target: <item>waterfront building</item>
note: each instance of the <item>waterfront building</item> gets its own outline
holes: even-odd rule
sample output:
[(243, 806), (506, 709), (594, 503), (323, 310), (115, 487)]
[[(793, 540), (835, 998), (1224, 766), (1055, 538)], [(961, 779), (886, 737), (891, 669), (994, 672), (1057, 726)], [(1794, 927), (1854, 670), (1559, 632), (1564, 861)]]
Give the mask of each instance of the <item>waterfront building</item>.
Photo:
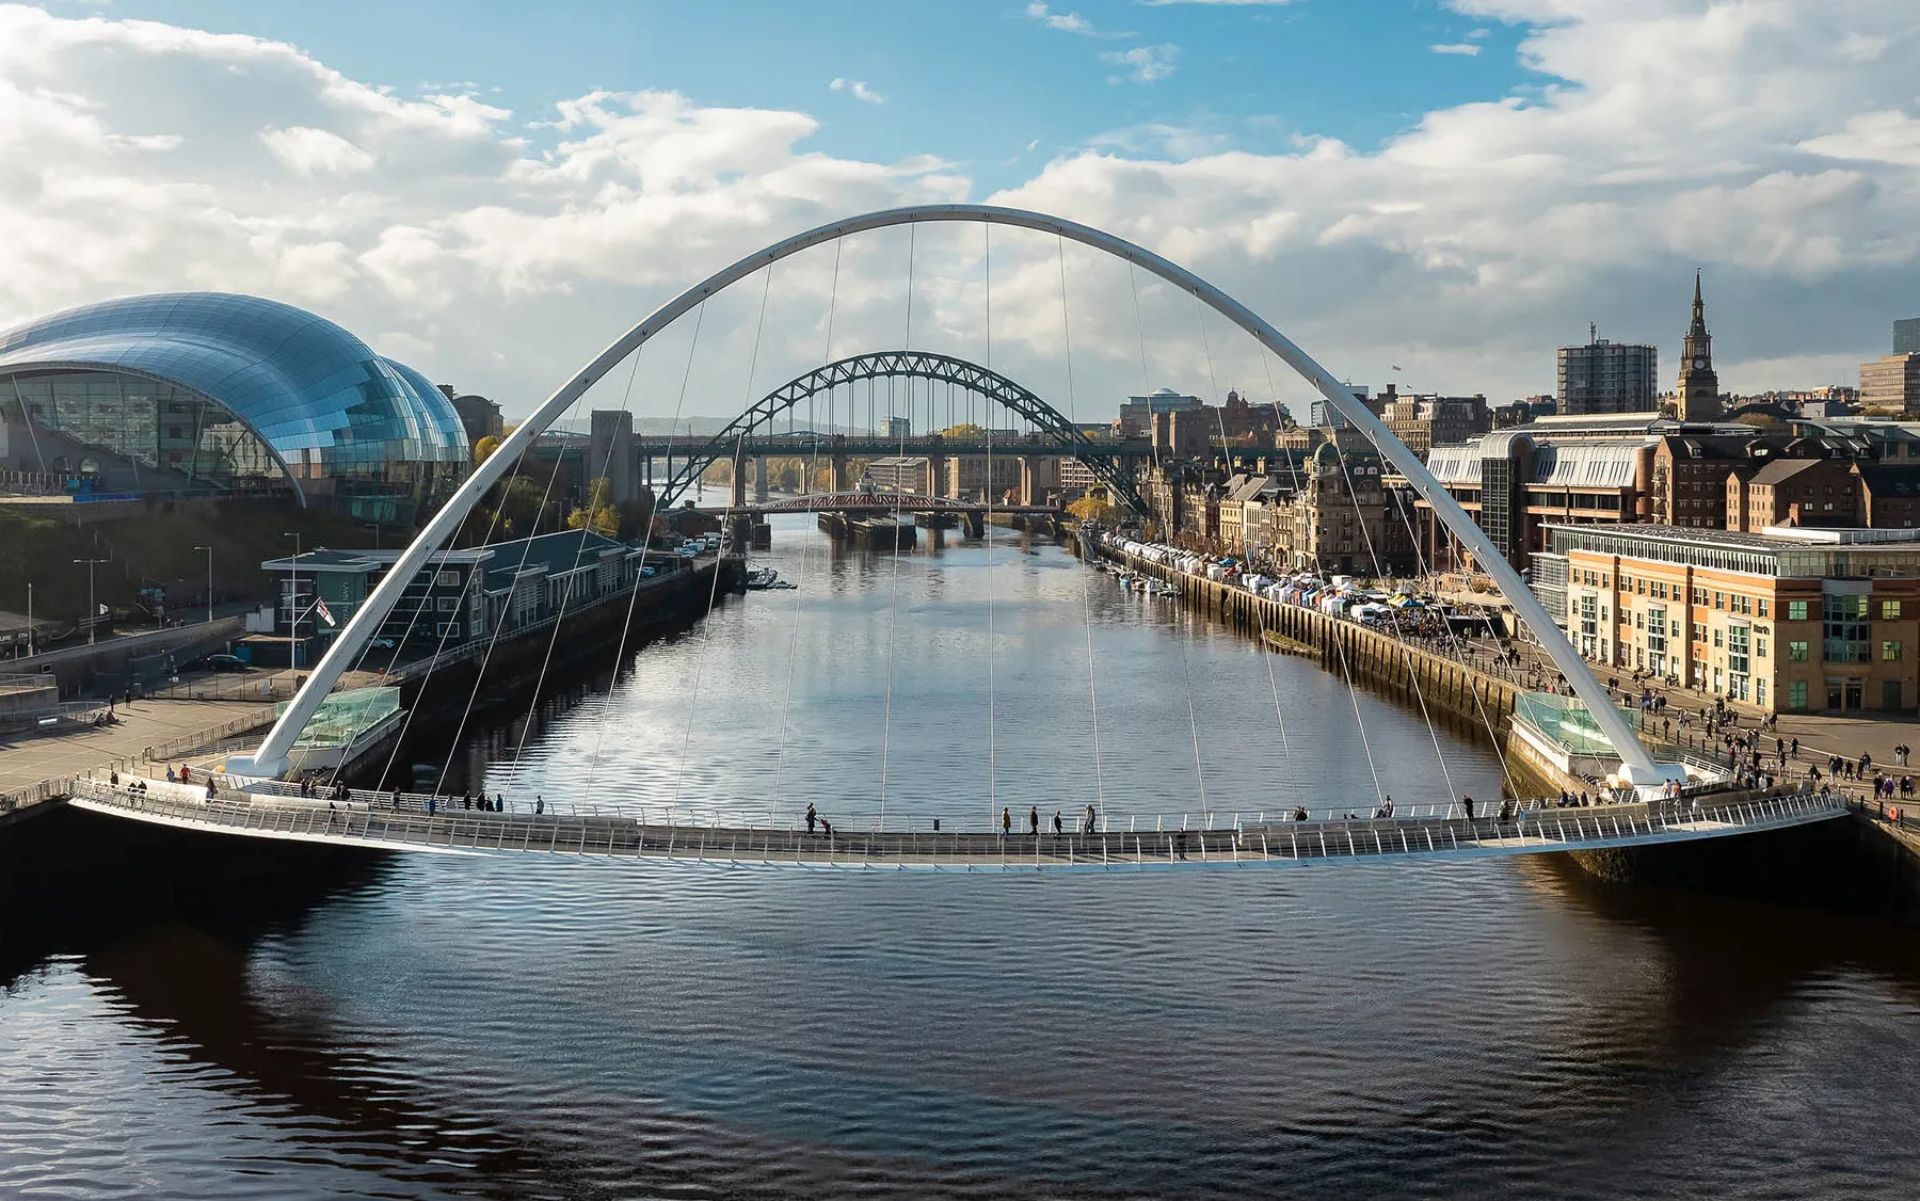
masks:
[(1886, 356), (1873, 362), (1861, 364), (1859, 371), (1860, 400), (1863, 408), (1875, 413), (1920, 414), (1920, 351)]
[(1669, 525), (1552, 525), (1552, 550), (1536, 558), (1553, 584), (1535, 587), (1585, 658), (1611, 667), (1673, 676), (1702, 693), (1769, 712), (1905, 711), (1916, 707), (1914, 656), (1920, 636), (1920, 530), (1770, 529), (1749, 532), (1705, 531)]
[(452, 492), (471, 467), (470, 441), (453, 401), (417, 371), (377, 354), (347, 330), (310, 312), (258, 297), (212, 293), (183, 293), (132, 297), (81, 306), (0, 333), (0, 420), (5, 468), (68, 478), (99, 491), (176, 494), (266, 490), (372, 521), (402, 523)]
[[(440, 551), (418, 572), (382, 624), (376, 638), (403, 644), (457, 649), (498, 630), (506, 638), (559, 614), (613, 595), (629, 593), (646, 559), (646, 550), (588, 531), (567, 530), (483, 547)], [(269, 626), (253, 642), (256, 661), (288, 662), (288, 638), (298, 637), (298, 664), (313, 663), (400, 557), (402, 550), (332, 550), (324, 547), (262, 562), (261, 569), (278, 580)], [(315, 602), (325, 605), (324, 617)]]
[[(1021, 481), (1020, 459), (1017, 455), (996, 453), (990, 456), (984, 454), (947, 456), (945, 460), (946, 496), (963, 499), (986, 499), (989, 493), (996, 498), (1002, 497), (1010, 490), (1018, 487)], [(1091, 474), (1075, 460), (1070, 464), (1091, 479)], [(1063, 463), (1063, 484), (1068, 465)]]
[(1555, 411), (1561, 415), (1576, 416), (1656, 411), (1658, 407), (1656, 346), (1615, 342), (1598, 338), (1595, 330), (1587, 344), (1561, 347), (1557, 350)]
[[(1412, 532), (1401, 494), (1388, 485), (1378, 455), (1339, 451), (1332, 442), (1322, 442), (1284, 491), (1276, 487), (1264, 509), (1263, 527), (1257, 539), (1267, 561), (1284, 570), (1342, 574), (1408, 576), (1418, 571)], [(1243, 531), (1243, 542), (1252, 535)]]
[(870, 460), (866, 471), (879, 491), (932, 496), (937, 494), (937, 473), (932, 460), (925, 456), (888, 456)]
[(1712, 367), (1711, 336), (1706, 326), (1700, 276), (1697, 271), (1691, 319), (1684, 341), (1680, 374), (1675, 398), (1676, 416), (1683, 421), (1711, 420), (1720, 416), (1722, 409), (1716, 373)]
[(1264, 475), (1252, 474), (1234, 474), (1222, 486), (1218, 504), (1218, 523), (1221, 548), (1227, 553), (1237, 555), (1249, 554), (1247, 516), (1251, 505), (1255, 518), (1252, 542), (1260, 545), (1264, 531), (1259, 524), (1261, 513), (1259, 502), (1260, 497), (1277, 491), (1277, 486)]

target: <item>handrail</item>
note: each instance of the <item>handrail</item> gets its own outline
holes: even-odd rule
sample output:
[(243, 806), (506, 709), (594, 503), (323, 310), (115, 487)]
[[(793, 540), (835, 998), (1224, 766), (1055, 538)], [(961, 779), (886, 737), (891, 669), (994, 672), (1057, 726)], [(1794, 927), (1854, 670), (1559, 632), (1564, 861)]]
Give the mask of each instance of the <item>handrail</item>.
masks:
[(1316, 837), (1302, 840), (1298, 829), (1287, 830), (1290, 855), (1275, 859), (1269, 841), (1277, 829), (1259, 829), (1262, 856), (1253, 860), (1246, 831), (1237, 828), (1163, 830), (1150, 840), (1128, 831), (1007, 836), (980, 832), (833, 831), (654, 824), (623, 816), (394, 811), (323, 800), (216, 791), (214, 797), (196, 796), (194, 786), (164, 785), (157, 791), (84, 779), (73, 781), (73, 796), (97, 807), (202, 827), (299, 838), (351, 841), (362, 845), (656, 857), (708, 863), (764, 862), (856, 867), (940, 867), (998, 863), (1005, 867), (1068, 868), (1188, 864), (1227, 865), (1331, 859), (1386, 859), (1430, 853), (1415, 849), (1408, 831), (1418, 831), (1431, 853), (1444, 853), (1435, 832), (1445, 832), (1447, 849), (1494, 853), (1534, 852), (1708, 836), (1735, 831), (1777, 828), (1843, 814), (1851, 802), (1837, 793), (1782, 790), (1733, 794), (1704, 805), (1698, 797), (1605, 814), (1572, 811), (1570, 816), (1520, 815), (1506, 817), (1321, 823)]

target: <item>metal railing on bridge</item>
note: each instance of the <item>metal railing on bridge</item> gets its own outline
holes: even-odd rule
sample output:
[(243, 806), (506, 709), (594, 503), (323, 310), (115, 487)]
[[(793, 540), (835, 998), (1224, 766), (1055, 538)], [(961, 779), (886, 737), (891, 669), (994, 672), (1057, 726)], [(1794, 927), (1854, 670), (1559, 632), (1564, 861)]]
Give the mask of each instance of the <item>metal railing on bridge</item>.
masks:
[(1348, 820), (1207, 829), (1016, 834), (969, 832), (804, 832), (787, 826), (651, 823), (632, 816), (392, 810), (375, 803), (223, 793), (197, 798), (191, 787), (137, 788), (78, 779), (73, 796), (83, 806), (171, 824), (250, 835), (416, 850), (590, 854), (740, 866), (779, 865), (864, 869), (1096, 869), (1274, 864), (1436, 855), (1529, 853), (1666, 842), (1782, 828), (1842, 815), (1847, 801), (1827, 792), (1733, 793), (1595, 810), (1529, 811), (1475, 818)]

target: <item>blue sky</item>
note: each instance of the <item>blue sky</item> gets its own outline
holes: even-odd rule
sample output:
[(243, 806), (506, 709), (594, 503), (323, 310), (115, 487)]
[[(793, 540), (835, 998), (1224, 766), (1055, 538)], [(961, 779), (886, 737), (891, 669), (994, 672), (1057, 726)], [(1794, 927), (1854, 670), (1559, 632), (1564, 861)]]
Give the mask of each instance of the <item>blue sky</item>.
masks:
[[(1554, 347), (1587, 335), (1655, 343), (1672, 380), (1695, 268), (1703, 268), (1722, 384), (1742, 392), (1853, 382), (1861, 360), (1885, 353), (1892, 319), (1920, 314), (1920, 4), (1905, 0), (1298, 0), (1287, 3), (971, 0), (506, 3), (502, 0), (114, 0), (0, 1), (0, 328), (72, 304), (143, 291), (203, 288), (264, 294), (323, 313), (420, 370), (523, 411), (650, 308), (739, 255), (832, 218), (916, 201), (992, 201), (1040, 209), (1110, 230), (1193, 268), (1261, 312), (1342, 378), (1504, 400), (1552, 389)], [(751, 299), (727, 294), (710, 314), (687, 411), (728, 412), (767, 377), (817, 366), (832, 277), (830, 255), (781, 270), (757, 360)], [(1045, 245), (997, 238), (992, 304), (995, 352), (1043, 395), (1066, 388), (1058, 276)], [(1072, 258), (1074, 381), (1101, 406), (1144, 385), (1126, 275)], [(930, 234), (919, 242), (914, 346), (973, 355), (985, 344), (985, 284), (974, 238)], [(1264, 389), (1265, 367), (1241, 338), (1198, 339), (1191, 313), (1144, 295), (1148, 385)], [(835, 303), (835, 350), (845, 354), (899, 344), (906, 247), (878, 234), (850, 250)], [(648, 404), (676, 395), (679, 372), (645, 365), (637, 387)], [(1299, 385), (1280, 378), (1279, 399), (1302, 402)]]
[[(1303, 0), (1282, 4), (1147, 4), (1101, 0), (1048, 6), (1053, 23), (1029, 14), (1027, 0), (808, 0), (796, 4), (749, 0), (574, 0), (543, 5), (511, 0), (332, 0), (323, 4), (261, 3), (244, 0), (118, 0), (107, 12), (290, 41), (357, 79), (415, 92), (422, 83), (468, 82), (524, 118), (542, 118), (555, 100), (591, 90), (671, 89), (702, 105), (801, 109), (823, 121), (813, 147), (840, 156), (888, 159), (930, 152), (963, 164), (987, 187), (1012, 185), (1049, 157), (1133, 126), (1163, 124), (1219, 139), (1213, 144), (1262, 152), (1285, 150), (1297, 135), (1326, 136), (1369, 148), (1435, 110), (1544, 83), (1515, 59), (1523, 27), (1465, 17), (1429, 0)], [(1133, 82), (1130, 68), (1101, 56), (1161, 45), (1176, 47), (1170, 75), (1151, 83)], [(827, 88), (833, 79), (860, 80), (886, 101), (875, 105)], [(1476, 46), (1478, 54), (1434, 53), (1434, 45)], [(1092, 32), (1063, 30), (1083, 20)]]

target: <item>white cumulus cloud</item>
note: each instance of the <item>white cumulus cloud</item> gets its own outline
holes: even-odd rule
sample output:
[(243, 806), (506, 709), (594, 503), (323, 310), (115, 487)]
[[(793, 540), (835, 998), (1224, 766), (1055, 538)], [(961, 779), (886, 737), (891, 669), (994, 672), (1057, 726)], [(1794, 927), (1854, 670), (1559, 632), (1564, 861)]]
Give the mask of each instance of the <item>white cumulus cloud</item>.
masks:
[(366, 171), (374, 165), (374, 156), (344, 138), (327, 130), (298, 126), (292, 128), (263, 130), (259, 136), (270, 152), (291, 170), (306, 176), (324, 173), (343, 174)]
[[(1551, 389), (1554, 345), (1583, 338), (1590, 319), (1610, 338), (1656, 341), (1670, 376), (1697, 266), (1704, 267), (1722, 382), (1735, 389), (1830, 382), (1884, 347), (1892, 318), (1916, 315), (1912, 282), (1920, 272), (1920, 108), (1910, 68), (1920, 17), (1912, 0), (1792, 0), (1704, 5), (1688, 0), (1450, 0), (1455, 15), (1512, 29), (1530, 84), (1512, 95), (1432, 110), (1380, 145), (1351, 145), (1307, 132), (1282, 152), (1250, 153), (1217, 131), (1141, 123), (1081, 142), (991, 197), (931, 145), (893, 160), (822, 153), (815, 118), (792, 109), (716, 106), (648, 88), (553, 97), (515, 115), (466, 91), (404, 97), (360, 81), (286, 43), (114, 17), (64, 19), (32, 7), (0, 5), (0, 327), (103, 296), (184, 287), (257, 292), (318, 310), (463, 389), (497, 394), (518, 415), (660, 301), (741, 254), (821, 221), (899, 204), (980, 199), (1042, 209), (1109, 229), (1200, 271), (1273, 320), (1339, 375), (1380, 384), (1399, 363), (1406, 386), (1509, 396)], [(932, 225), (862, 237), (834, 253), (804, 255), (776, 267), (757, 358), (757, 285), (727, 291), (707, 304), (687, 411), (720, 414), (832, 355), (901, 345), (984, 354), (984, 235), (976, 228)], [(1072, 246), (1065, 253), (1077, 404), (1098, 416), (1143, 384), (1265, 392), (1265, 367), (1243, 341), (1218, 335), (1203, 354), (1191, 303)], [(1058, 250), (1012, 231), (993, 233), (993, 362), (1041, 394), (1067, 396)], [(692, 334), (681, 327), (642, 354), (637, 403), (672, 407)], [(1140, 47), (1111, 64), (1148, 83), (1174, 69), (1171, 47)], [(909, 246), (914, 254), (912, 329), (905, 320)]]
[(1483, 51), (1483, 46), (1475, 41), (1457, 43), (1439, 44), (1430, 45), (1429, 49), (1434, 53), (1444, 55), (1469, 56), (1477, 56)]

